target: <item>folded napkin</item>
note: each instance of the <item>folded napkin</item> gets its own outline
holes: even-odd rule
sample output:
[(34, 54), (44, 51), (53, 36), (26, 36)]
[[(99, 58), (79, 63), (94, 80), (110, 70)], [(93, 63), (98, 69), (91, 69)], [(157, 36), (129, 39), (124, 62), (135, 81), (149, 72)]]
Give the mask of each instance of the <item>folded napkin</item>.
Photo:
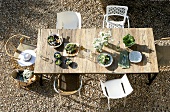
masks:
[(120, 57), (118, 63), (119, 66), (123, 68), (129, 68), (130, 66), (128, 55), (128, 52), (125, 50), (120, 52)]

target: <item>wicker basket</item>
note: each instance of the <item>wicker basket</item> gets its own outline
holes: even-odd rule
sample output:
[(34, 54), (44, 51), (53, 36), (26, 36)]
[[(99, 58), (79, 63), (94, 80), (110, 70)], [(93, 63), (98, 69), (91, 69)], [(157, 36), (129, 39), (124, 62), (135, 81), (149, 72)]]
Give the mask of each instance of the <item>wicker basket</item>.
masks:
[(14, 69), (16, 70), (12, 71), (11, 75), (13, 79), (17, 82), (18, 85), (24, 87), (29, 85), (36, 81), (37, 78), (36, 75), (33, 74), (31, 78), (26, 82), (23, 81), (18, 79), (18, 75), (19, 71), (20, 73), (24, 72), (24, 70), (20, 70)]

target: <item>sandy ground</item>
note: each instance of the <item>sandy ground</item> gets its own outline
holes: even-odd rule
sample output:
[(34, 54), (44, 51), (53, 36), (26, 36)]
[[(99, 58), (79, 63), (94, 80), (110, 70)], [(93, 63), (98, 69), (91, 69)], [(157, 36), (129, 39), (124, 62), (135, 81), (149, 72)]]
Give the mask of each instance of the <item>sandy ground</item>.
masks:
[[(82, 105), (79, 104), (78, 94), (73, 95), (66, 97), (62, 96), (62, 105), (59, 109), (59, 102), (60, 102), (58, 94), (54, 92), (53, 87), (53, 82), (54, 76), (49, 76), (43, 79), (44, 86), (40, 86), (38, 82), (36, 82), (29, 86), (29, 91), (22, 89), (17, 88), (15, 82), (9, 75), (13, 68), (11, 64), (10, 59), (5, 53), (4, 44), (9, 37), (15, 34), (20, 33), (31, 37), (33, 42), (36, 43), (37, 35), (39, 28), (55, 28), (56, 18), (58, 12), (70, 10), (80, 12), (82, 17), (82, 28), (101, 28), (102, 26), (103, 15), (105, 14), (105, 7), (112, 4), (115, 5), (124, 5), (129, 7), (128, 14), (130, 18), (130, 27), (135, 28), (153, 28), (154, 37), (156, 42), (162, 46), (167, 45), (167, 41), (161, 42), (158, 40), (163, 37), (170, 37), (170, 0), (143, 0), (139, 1), (109, 0), (80, 0), (82, 1), (74, 0), (6, 0), (0, 0), (0, 60), (0, 111), (5, 112), (69, 112), (81, 112), (79, 111), (88, 112), (107, 112), (107, 100), (102, 93), (100, 86), (99, 79), (106, 80), (113, 79), (122, 76), (118, 75), (94, 74), (89, 74), (83, 75), (83, 89), (81, 90), (82, 100)], [(134, 90), (132, 94), (128, 96), (126, 101), (126, 105), (124, 108), (123, 103), (124, 99), (111, 100), (111, 112), (158, 112), (166, 112), (170, 111), (170, 74), (169, 70), (163, 71), (161, 68), (161, 71), (153, 82), (150, 86), (146, 85), (147, 79), (147, 74), (129, 74), (128, 77), (131, 83)]]

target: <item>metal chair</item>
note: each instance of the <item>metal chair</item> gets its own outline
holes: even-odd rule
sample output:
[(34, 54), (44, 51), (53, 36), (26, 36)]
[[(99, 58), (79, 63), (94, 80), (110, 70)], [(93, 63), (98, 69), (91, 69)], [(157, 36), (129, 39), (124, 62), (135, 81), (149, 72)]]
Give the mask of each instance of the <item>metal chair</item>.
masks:
[[(20, 69), (20, 68), (28, 65), (21, 65), (21, 61), (19, 57), (21, 53), (22, 53), (26, 50), (30, 50), (27, 52), (29, 52), (33, 53), (32, 57), (30, 61), (35, 61), (36, 56), (35, 52), (36, 48), (36, 46), (30, 44), (32, 43), (30, 41), (29, 43), (30, 37), (20, 34), (16, 34), (18, 35), (14, 35), (7, 40), (5, 44), (5, 49), (6, 53), (10, 58), (11, 56), (11, 61), (14, 65), (14, 68)], [(27, 62), (29, 63), (28, 66), (30, 66), (31, 70), (33, 70), (33, 66), (32, 65), (34, 64)]]
[[(77, 74), (59, 74), (57, 78), (56, 76), (53, 84), (53, 85), (55, 92), (56, 92), (58, 93), (60, 98), (60, 101), (62, 104), (61, 95), (70, 95), (74, 94), (78, 92), (79, 94), (79, 99), (81, 96), (80, 91), (82, 87), (82, 80), (81, 75)], [(81, 105), (81, 101), (80, 99), (80, 103)]]
[[(116, 99), (125, 97), (130, 94), (133, 90), (133, 88), (132, 88), (126, 75), (126, 74), (120, 79), (115, 79), (107, 81), (103, 83), (104, 82), (100, 81), (102, 90), (104, 95), (107, 97), (108, 101), (108, 107), (110, 111), (110, 99)], [(125, 107), (125, 103), (124, 101), (124, 105)], [(125, 100), (126, 102), (126, 99)]]
[(57, 18), (56, 29), (81, 29), (81, 17), (80, 13), (76, 12), (68, 11), (63, 12), (57, 13)]
[[(110, 5), (106, 7), (106, 14), (104, 15), (103, 24), (103, 28), (105, 27), (105, 23), (106, 23), (106, 27), (109, 28), (124, 28), (124, 25), (127, 18), (128, 25), (128, 29), (130, 26), (129, 21), (129, 17), (127, 15), (128, 8), (129, 7), (125, 6)], [(122, 17), (124, 18), (120, 18), (122, 19), (117, 21), (113, 20), (109, 20), (109, 18), (113, 17), (111, 16), (118, 17)]]

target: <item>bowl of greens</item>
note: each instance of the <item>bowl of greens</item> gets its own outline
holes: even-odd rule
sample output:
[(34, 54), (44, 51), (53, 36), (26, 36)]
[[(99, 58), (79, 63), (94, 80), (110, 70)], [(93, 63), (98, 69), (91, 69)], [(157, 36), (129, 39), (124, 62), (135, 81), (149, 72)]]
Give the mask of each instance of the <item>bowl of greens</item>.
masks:
[(110, 54), (106, 53), (100, 53), (102, 54), (98, 55), (97, 60), (98, 63), (102, 66), (106, 67), (110, 66), (113, 62), (113, 58)]
[(123, 42), (125, 45), (125, 47), (130, 47), (134, 45), (135, 44), (135, 40), (133, 36), (129, 34), (128, 34), (124, 37), (123, 38)]
[(62, 42), (63, 44), (63, 39), (60, 35), (59, 37), (59, 34), (53, 34), (49, 36), (48, 35), (47, 41), (50, 46), (51, 47), (56, 48), (60, 46), (61, 46)]
[(79, 45), (76, 43), (69, 43), (65, 46), (63, 54), (65, 56), (74, 56), (78, 54), (79, 50)]

